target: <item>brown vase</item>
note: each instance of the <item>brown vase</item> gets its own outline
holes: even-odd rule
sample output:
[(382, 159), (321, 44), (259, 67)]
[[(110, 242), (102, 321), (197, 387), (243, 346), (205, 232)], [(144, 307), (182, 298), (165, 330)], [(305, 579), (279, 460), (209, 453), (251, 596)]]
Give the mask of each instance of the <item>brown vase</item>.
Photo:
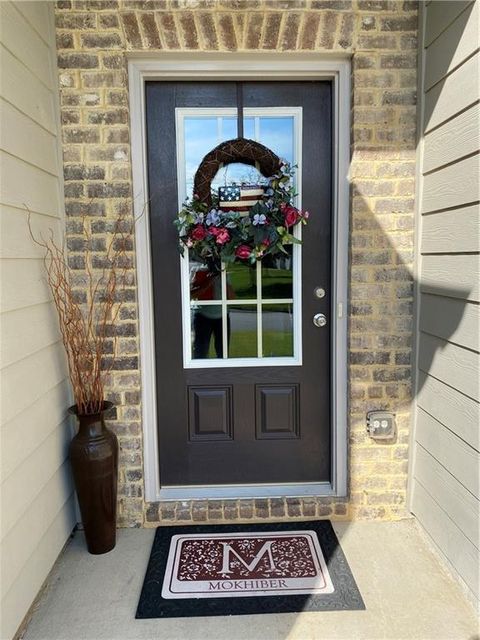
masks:
[(75, 415), (79, 422), (79, 431), (71, 441), (69, 453), (82, 519), (88, 551), (92, 554), (102, 554), (114, 549), (116, 542), (116, 516), (118, 465), (118, 443), (116, 435), (107, 428), (104, 421), (104, 412), (114, 405), (105, 401), (102, 413), (88, 415), (78, 415), (76, 406), (70, 407), (69, 412)]

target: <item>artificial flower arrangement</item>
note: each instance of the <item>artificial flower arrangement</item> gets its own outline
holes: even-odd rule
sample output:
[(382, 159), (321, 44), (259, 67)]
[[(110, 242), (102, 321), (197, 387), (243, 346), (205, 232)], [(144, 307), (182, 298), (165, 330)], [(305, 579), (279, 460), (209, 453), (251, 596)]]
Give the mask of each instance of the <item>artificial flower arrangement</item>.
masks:
[(302, 243), (292, 232), (297, 224), (306, 224), (309, 216), (308, 211), (302, 211), (292, 204), (296, 195), (292, 182), (295, 168), (283, 161), (277, 173), (268, 178), (261, 197), (246, 213), (220, 208), (218, 195), (212, 195), (212, 205), (205, 204), (195, 194), (191, 200), (186, 200), (174, 223), (179, 233), (179, 248), (182, 255), (186, 246), (195, 258), (210, 265), (218, 265), (222, 262), (231, 263), (236, 261), (253, 264), (264, 256), (286, 253), (285, 245)]

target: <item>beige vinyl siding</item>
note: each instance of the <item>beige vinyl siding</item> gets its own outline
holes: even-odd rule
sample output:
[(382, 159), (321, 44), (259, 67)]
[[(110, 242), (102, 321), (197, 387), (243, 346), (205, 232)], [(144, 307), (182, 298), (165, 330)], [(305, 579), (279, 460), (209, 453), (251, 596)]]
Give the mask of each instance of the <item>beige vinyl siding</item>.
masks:
[(479, 475), (480, 461), (479, 426), (480, 422), (479, 345), (480, 326), (479, 287), (480, 278), (479, 141), (479, 2), (434, 1), (423, 6), (421, 22), (421, 78), (419, 90), (420, 120), (423, 124), (418, 156), (419, 172), (417, 240), (419, 248), (417, 267), (418, 281), (418, 328), (415, 423), (410, 481), (410, 508), (448, 562), (475, 597), (479, 598)]
[(0, 138), (1, 308), (1, 453), (0, 476), (1, 500), (1, 640), (12, 638), (34, 599), (75, 524), (75, 513), (71, 478), (66, 458), (71, 429), (64, 412), (70, 400), (63, 347), (60, 341), (56, 317), (46, 282), (41, 251), (33, 244), (28, 231), (26, 205), (31, 209), (32, 226), (37, 234), (53, 231), (59, 238), (63, 228), (63, 188), (59, 140), (58, 101), (53, 5), (49, 2), (0, 2), (0, 59), (2, 68), (0, 94), (1, 124)]

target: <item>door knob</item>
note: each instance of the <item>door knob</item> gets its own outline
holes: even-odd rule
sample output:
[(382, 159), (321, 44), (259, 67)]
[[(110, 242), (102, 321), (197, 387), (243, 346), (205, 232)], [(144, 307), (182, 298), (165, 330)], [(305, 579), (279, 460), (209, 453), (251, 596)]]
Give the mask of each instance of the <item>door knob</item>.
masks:
[(325, 315), (321, 313), (318, 313), (313, 316), (313, 324), (317, 327), (322, 327), (326, 325), (327, 323), (327, 319)]

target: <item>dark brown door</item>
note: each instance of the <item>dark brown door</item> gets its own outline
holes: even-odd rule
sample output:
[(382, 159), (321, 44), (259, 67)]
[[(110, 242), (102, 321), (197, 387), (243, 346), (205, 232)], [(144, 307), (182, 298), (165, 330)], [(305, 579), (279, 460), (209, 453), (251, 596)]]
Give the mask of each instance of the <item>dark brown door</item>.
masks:
[[(220, 141), (236, 137), (236, 110), (239, 89), (236, 82), (148, 82), (146, 89), (149, 197), (154, 298), (160, 474), (161, 486), (323, 482), (330, 480), (331, 419), (330, 414), (331, 386), (331, 219), (332, 95), (330, 82), (242, 82), (245, 137), (253, 137), (299, 166), (297, 189), (301, 194), (301, 206), (312, 214), (303, 232), (303, 243), (291, 258), (267, 261), (258, 267), (236, 266), (228, 271), (214, 293), (202, 296), (191, 292), (201, 290), (202, 266), (180, 261), (173, 222), (184, 195), (190, 190), (194, 170), (203, 156)], [(313, 317), (322, 312), (328, 321), (324, 327), (314, 326)], [(230, 177), (243, 168), (232, 166)]]

